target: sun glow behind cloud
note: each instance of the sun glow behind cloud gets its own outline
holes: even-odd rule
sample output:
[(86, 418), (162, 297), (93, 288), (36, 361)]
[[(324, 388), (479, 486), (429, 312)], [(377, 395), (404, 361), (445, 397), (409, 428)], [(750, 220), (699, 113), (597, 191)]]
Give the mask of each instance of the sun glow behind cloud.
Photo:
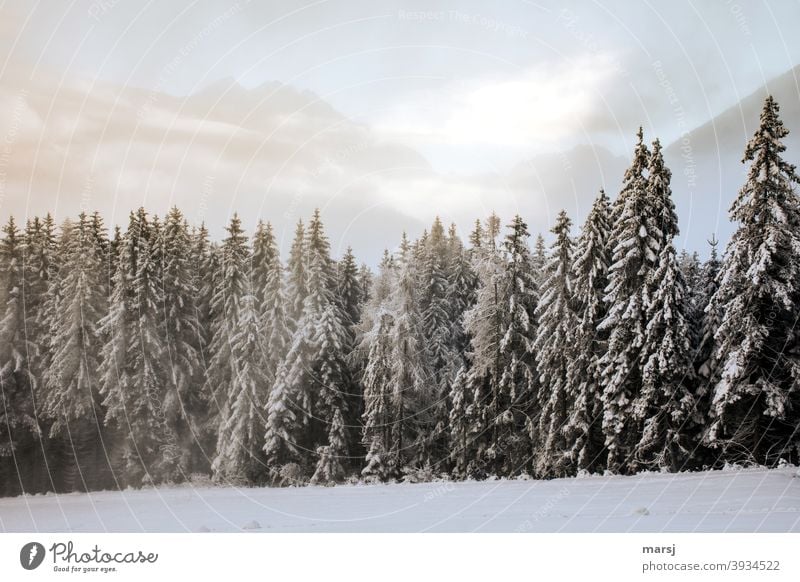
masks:
[(579, 131), (582, 121), (598, 107), (603, 89), (619, 71), (609, 55), (590, 55), (576, 60), (544, 64), (498, 79), (478, 79), (453, 84), (438, 91), (420, 92), (406, 104), (394, 108), (376, 123), (378, 130), (409, 142), (455, 145), (485, 145), (514, 148), (551, 146)]

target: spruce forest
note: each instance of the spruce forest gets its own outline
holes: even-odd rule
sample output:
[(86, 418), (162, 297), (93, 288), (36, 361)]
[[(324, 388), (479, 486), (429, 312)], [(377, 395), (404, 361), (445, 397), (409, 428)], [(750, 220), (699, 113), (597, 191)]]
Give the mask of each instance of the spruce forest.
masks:
[(531, 234), (522, 216), (501, 220), (496, 214), (476, 221), (466, 241), (437, 218), (417, 241), (404, 236), (374, 271), (359, 263), (351, 250), (334, 259), (319, 210), (298, 225), (287, 261), (282, 262), (272, 225), (261, 222), (250, 237), (234, 214), (223, 241), (212, 241), (204, 226), (191, 227), (177, 207), (161, 218), (139, 208), (124, 228), (107, 228), (100, 214), (82, 214), (57, 225), (51, 216), (4, 224), (0, 246), (0, 495), (125, 488), (211, 479), (221, 484), (277, 486), (372, 481), (531, 477), (545, 479), (591, 473), (632, 474), (643, 471), (686, 471), (740, 465), (800, 464), (800, 202), (796, 169), (784, 159), (786, 129), (771, 96), (764, 105), (758, 130), (744, 149), (748, 176), (729, 208), (736, 230), (723, 252), (713, 235), (702, 255), (677, 250), (678, 222), (660, 142), (647, 143), (641, 130), (620, 191), (612, 200), (601, 190), (579, 230), (562, 210), (552, 229), (552, 245)]

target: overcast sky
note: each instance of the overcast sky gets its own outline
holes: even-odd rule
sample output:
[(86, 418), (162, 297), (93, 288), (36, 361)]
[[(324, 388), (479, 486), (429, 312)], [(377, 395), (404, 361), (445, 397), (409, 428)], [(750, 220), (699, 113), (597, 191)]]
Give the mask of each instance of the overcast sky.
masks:
[[(207, 221), (218, 238), (231, 212), (240, 211), (249, 229), (259, 217), (275, 223), (287, 243), (295, 221), (321, 205), (337, 251), (350, 244), (370, 263), (406, 229), (415, 235), (438, 214), (467, 230), (473, 219), (495, 209), (505, 217), (519, 210), (536, 230), (546, 230), (562, 206), (580, 221), (600, 186), (615, 194), (638, 127), (669, 145), (800, 63), (800, 2), (687, 2), (390, 2), (372, 1), (168, 2), (123, 0), (65, 1), (3, 3), (0, 19), (0, 214), (21, 217), (50, 210), (60, 219), (84, 209), (99, 209), (114, 222), (125, 222), (128, 210), (142, 204), (159, 212), (176, 202), (193, 222)], [(720, 216), (698, 218), (712, 224), (722, 219), (733, 192), (718, 192)], [(799, 119), (786, 124), (800, 134)]]

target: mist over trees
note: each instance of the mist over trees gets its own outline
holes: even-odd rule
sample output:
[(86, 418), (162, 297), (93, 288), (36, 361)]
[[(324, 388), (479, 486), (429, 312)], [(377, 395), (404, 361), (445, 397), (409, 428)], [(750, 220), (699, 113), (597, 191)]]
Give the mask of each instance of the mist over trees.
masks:
[(373, 481), (513, 477), (554, 478), (583, 473), (698, 470), (732, 464), (800, 463), (800, 202), (796, 169), (783, 158), (786, 131), (772, 97), (765, 101), (760, 127), (744, 150), (749, 173), (729, 212), (737, 228), (722, 257), (712, 235), (707, 260), (675, 248), (678, 222), (659, 140), (648, 145), (641, 130), (620, 193), (612, 200), (601, 190), (578, 233), (564, 210), (557, 215), (549, 247), (516, 215), (505, 224), (494, 214), (475, 222), (466, 241), (438, 218), (416, 241), (403, 234), (396, 249), (386, 251), (375, 273), (359, 263), (353, 250), (333, 258), (320, 211), (297, 225), (286, 265), (282, 263), (272, 225), (260, 222), (251, 238), (234, 214), (223, 241), (213, 243), (203, 225), (191, 226), (177, 207), (161, 218), (141, 208), (131, 213), (127, 227), (109, 232), (100, 215), (84, 213), (57, 226), (50, 215), (19, 225), (12, 216), (3, 227), (0, 244), (0, 493), (87, 490), (183, 482), (207, 475), (219, 483), (242, 485), (328, 484), (358, 479)]

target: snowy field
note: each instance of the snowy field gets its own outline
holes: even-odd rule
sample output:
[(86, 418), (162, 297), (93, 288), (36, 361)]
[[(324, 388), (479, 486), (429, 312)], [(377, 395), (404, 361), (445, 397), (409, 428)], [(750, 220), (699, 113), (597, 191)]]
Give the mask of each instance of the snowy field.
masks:
[(796, 467), (684, 474), (649, 474), (632, 477), (596, 477), (542, 481), (507, 481), (376, 485), (274, 489), (264, 488), (180, 487), (134, 491), (32, 496), (0, 499), (0, 531), (91, 532), (195, 532), (218, 531), (289, 532), (777, 532), (800, 531), (800, 479)]

